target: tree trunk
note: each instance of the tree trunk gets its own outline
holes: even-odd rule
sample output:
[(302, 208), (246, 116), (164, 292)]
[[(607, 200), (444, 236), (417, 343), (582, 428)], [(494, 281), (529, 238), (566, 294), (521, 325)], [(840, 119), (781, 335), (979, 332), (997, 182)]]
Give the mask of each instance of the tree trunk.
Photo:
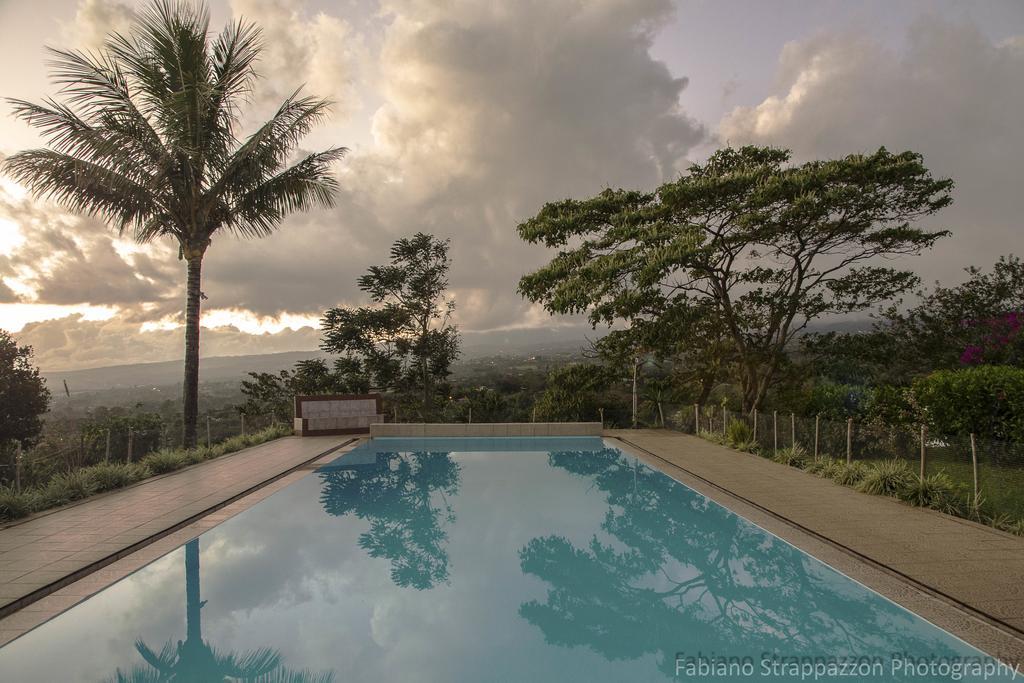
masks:
[(185, 549), (186, 589), (186, 642), (198, 644), (202, 644), (201, 617), (200, 612), (202, 605), (200, 592), (199, 559), (199, 539), (194, 539), (186, 544)]
[(197, 253), (187, 254), (187, 278), (185, 328), (185, 348), (183, 394), (183, 448), (194, 448), (197, 443), (199, 361), (200, 310), (202, 253)]

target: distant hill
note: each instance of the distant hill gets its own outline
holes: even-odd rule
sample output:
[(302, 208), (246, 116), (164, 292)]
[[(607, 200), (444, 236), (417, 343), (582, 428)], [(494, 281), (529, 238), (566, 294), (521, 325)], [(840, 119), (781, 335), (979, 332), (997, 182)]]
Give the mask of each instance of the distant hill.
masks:
[[(98, 391), (118, 388), (152, 386), (166, 386), (180, 384), (182, 380), (183, 368), (181, 360), (111, 366), (90, 369), (48, 372), (41, 373), (54, 393), (63, 392), (63, 382), (66, 381), (71, 392)], [(201, 382), (216, 382), (239, 381), (249, 371), (272, 372), (290, 368), (298, 361), (327, 355), (320, 351), (300, 351), (253, 355), (208, 357), (201, 360)]]
[[(463, 362), (484, 357), (574, 353), (605, 334), (605, 329), (593, 330), (584, 324), (571, 326), (462, 333)], [(42, 372), (54, 394), (63, 393), (63, 382), (66, 381), (72, 393), (135, 387), (163, 387), (181, 384), (182, 360), (121, 365), (79, 370)], [(316, 350), (266, 354), (210, 357), (201, 359), (201, 383), (238, 382), (249, 372), (274, 372), (292, 368), (297, 361), (328, 356), (324, 352)], [(871, 321), (862, 319), (817, 323), (810, 330), (817, 332), (850, 332), (868, 329)]]
[[(575, 351), (587, 344), (586, 339), (602, 336), (584, 326), (514, 330), (495, 332), (463, 332), (463, 360), (469, 360), (486, 356), (532, 354)], [(183, 370), (181, 360), (120, 365), (78, 370), (41, 372), (54, 394), (62, 393), (65, 380), (72, 393), (101, 391), (137, 387), (165, 387), (181, 384)], [(266, 354), (206, 357), (201, 359), (200, 381), (204, 383), (238, 382), (249, 372), (274, 372), (292, 368), (297, 361), (328, 356), (324, 352), (316, 350)]]

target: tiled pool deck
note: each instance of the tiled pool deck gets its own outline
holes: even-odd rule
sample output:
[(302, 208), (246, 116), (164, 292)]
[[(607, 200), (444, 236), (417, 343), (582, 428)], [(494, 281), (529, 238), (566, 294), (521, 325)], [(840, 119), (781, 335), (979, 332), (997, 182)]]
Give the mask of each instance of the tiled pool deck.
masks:
[[(1024, 539), (884, 498), (868, 496), (771, 461), (727, 449), (693, 437), (659, 430), (620, 430), (605, 433), (620, 440), (621, 447), (876, 590), (978, 646), (1005, 659), (1023, 660), (1024, 650)], [(349, 441), (346, 437), (284, 438), (0, 530), (0, 602), (8, 604), (31, 595), (25, 607), (0, 620), (0, 645), (17, 636), (309, 473), (314, 463), (335, 458), (337, 453), (316, 457)], [(50, 586), (49, 594), (40, 598), (40, 589)]]
[[(60, 588), (158, 540), (161, 536), (214, 512), (220, 507), (351, 439), (345, 436), (306, 438), (286, 437), (178, 471), (9, 524), (0, 530), (0, 616), (5, 616), (36, 601)], [(5, 619), (0, 624), (0, 629), (9, 628)]]

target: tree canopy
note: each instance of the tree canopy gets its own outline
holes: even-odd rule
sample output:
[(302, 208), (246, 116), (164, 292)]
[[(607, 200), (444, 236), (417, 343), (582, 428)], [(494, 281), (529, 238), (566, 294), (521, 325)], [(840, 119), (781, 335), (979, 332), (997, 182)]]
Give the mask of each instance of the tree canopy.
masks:
[(729, 368), (739, 382), (744, 408), (760, 406), (796, 336), (816, 317), (865, 310), (913, 288), (919, 281), (912, 272), (887, 265), (885, 258), (920, 253), (948, 233), (917, 228), (912, 223), (949, 205), (952, 180), (933, 178), (916, 152), (893, 154), (882, 148), (874, 153), (793, 165), (788, 150), (750, 146), (718, 150), (705, 163), (692, 165), (683, 176), (652, 191), (606, 190), (591, 199), (551, 202), (517, 228), (523, 240), (561, 249), (547, 265), (521, 279), (518, 291), (553, 314), (586, 313), (592, 324), (646, 321), (659, 344), (702, 343), (710, 336), (732, 355)]
[(0, 330), (0, 447), (4, 447), (12, 441), (19, 441), (24, 447), (33, 444), (43, 430), (42, 415), (48, 410), (51, 396), (37, 367), (32, 364), (33, 352), (31, 347), (18, 345), (8, 332)]
[(424, 233), (418, 233), (409, 238), (398, 239), (392, 246), (390, 264), (370, 267), (367, 273), (358, 279), (358, 288), (370, 295), (371, 305), (357, 308), (337, 307), (327, 310), (322, 319), (322, 349), (345, 356), (352, 374), (363, 373), (371, 387), (392, 393), (397, 400), (415, 410), (424, 418), (435, 413), (441, 398), (447, 395), (444, 384), (459, 353), (459, 332), (451, 320), (456, 303), (447, 296), (450, 242)]

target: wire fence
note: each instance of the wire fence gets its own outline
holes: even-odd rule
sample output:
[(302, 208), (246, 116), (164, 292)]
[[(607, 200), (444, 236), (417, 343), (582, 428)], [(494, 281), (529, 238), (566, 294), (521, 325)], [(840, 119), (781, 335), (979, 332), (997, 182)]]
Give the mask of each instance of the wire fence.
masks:
[(770, 454), (777, 450), (799, 446), (811, 457), (823, 458), (827, 457), (856, 462), (904, 460), (912, 470), (925, 476), (944, 472), (969, 498), (980, 497), (995, 514), (1005, 514), (1017, 519), (1024, 518), (1024, 444), (993, 440), (970, 435), (933, 435), (920, 427), (895, 426), (857, 420), (830, 420), (815, 416), (801, 416), (790, 412), (768, 411), (738, 412), (719, 406), (680, 406), (666, 423), (669, 428), (688, 433), (707, 432), (724, 435), (730, 430), (739, 431), (731, 423), (742, 423), (760, 452)]
[[(45, 432), (39, 444), (24, 451), (18, 443), (7, 444), (0, 451), (0, 485), (20, 492), (23, 488), (44, 485), (56, 475), (104, 462), (121, 463), (137, 462), (149, 454), (164, 449), (182, 448), (183, 423), (180, 414), (169, 418), (147, 414), (113, 421), (108, 425), (91, 420), (64, 421)], [(245, 415), (232, 410), (199, 415), (196, 445), (210, 447), (233, 437), (251, 434), (282, 422), (276, 415)]]

